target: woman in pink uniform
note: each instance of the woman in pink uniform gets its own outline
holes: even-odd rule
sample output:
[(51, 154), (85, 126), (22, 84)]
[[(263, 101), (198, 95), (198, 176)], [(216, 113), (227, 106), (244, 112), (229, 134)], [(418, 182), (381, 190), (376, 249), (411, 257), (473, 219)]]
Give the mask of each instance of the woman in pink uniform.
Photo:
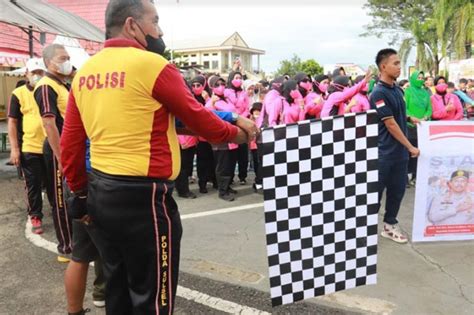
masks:
[(303, 97), (300, 91), (296, 80), (288, 80), (283, 87), (284, 109), (283, 115), (285, 124), (294, 123), (305, 119), (306, 112), (305, 111), (305, 102)]
[(263, 104), (262, 111), (256, 123), (259, 128), (272, 127), (278, 125), (282, 123), (283, 105), (283, 100), (281, 96), (283, 85), (286, 80), (284, 76), (281, 76), (276, 78), (270, 82), (270, 86), (271, 90), (267, 93), (264, 99)]
[(444, 77), (440, 76), (435, 79), (435, 91), (436, 93), (431, 96), (432, 112), (432, 118), (435, 120), (461, 120), (463, 117), (463, 109), (461, 103), (459, 99), (456, 95), (447, 92), (448, 86)]
[(364, 78), (364, 79), (355, 85), (349, 88), (349, 77), (345, 76), (336, 76), (334, 80), (329, 89), (330, 94), (324, 105), (321, 113), (321, 117), (326, 117), (345, 114), (346, 103), (353, 97), (367, 84), (370, 77), (370, 70)]
[[(234, 173), (238, 145), (231, 143), (226, 143), (222, 144), (211, 144), (214, 152), (214, 157), (216, 161), (216, 176), (219, 194), (218, 194), (219, 198), (227, 201), (231, 201), (235, 200), (235, 193), (237, 192), (230, 188), (230, 184)], [(226, 100), (224, 93), (226, 85), (225, 80), (218, 76), (214, 76), (209, 79), (209, 85), (212, 89), (212, 97), (206, 102), (206, 107), (212, 110), (231, 112), (236, 112), (236, 109), (234, 105)]]
[[(239, 115), (248, 118), (250, 114), (249, 111), (249, 99), (248, 94), (246, 90), (242, 89), (243, 84), (243, 80), (241, 72), (236, 71), (230, 73), (228, 78), (227, 87), (225, 90), (224, 95), (227, 102), (233, 104), (235, 108), (235, 112)], [(238, 145), (236, 160), (236, 165), (238, 162), (239, 170), (238, 172), (239, 182), (242, 186), (246, 184), (247, 173), (249, 162), (249, 152), (248, 145), (249, 144), (246, 143)]]
[[(367, 96), (369, 85), (367, 82), (351, 100), (345, 109), (345, 113), (355, 113), (364, 112), (370, 109), (370, 105), (369, 100)], [(364, 76), (358, 76), (355, 81), (356, 85), (364, 79)]]
[(312, 91), (307, 97), (308, 100), (305, 103), (306, 108), (307, 118), (320, 118), (320, 116), (324, 103), (327, 98), (327, 92), (329, 85), (329, 77), (326, 75), (318, 75), (314, 78), (313, 83)]

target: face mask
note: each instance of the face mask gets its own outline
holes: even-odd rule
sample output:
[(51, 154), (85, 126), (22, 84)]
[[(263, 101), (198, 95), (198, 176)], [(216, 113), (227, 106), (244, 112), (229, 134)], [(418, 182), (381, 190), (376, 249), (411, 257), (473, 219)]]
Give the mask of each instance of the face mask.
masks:
[(329, 85), (327, 84), (329, 83), (319, 83), (318, 87), (319, 89), (322, 93), (326, 93)]
[(233, 79), (232, 81), (232, 85), (237, 88), (240, 88), (242, 84), (242, 80), (240, 79)]
[(417, 79), (416, 81), (415, 79), (414, 85), (415, 87), (420, 88), (424, 85), (424, 80)]
[(221, 85), (221, 86), (214, 88), (213, 89), (213, 93), (219, 96), (222, 96), (224, 94), (225, 86)]
[(259, 117), (260, 115), (260, 113), (256, 114), (258, 113), (254, 114), (253, 113), (253, 117), (256, 121)]
[(30, 85), (33, 87), (35, 87), (35, 86), (39, 81), (41, 78), (41, 76), (37, 75), (33, 75), (29, 80)]
[[(165, 43), (161, 37), (157, 38), (155, 38), (150, 35), (144, 33), (144, 32), (138, 23), (136, 23), (142, 33), (145, 37), (146, 43), (147, 43), (146, 50), (160, 55), (163, 55), (165, 51), (166, 47)], [(136, 38), (135, 39), (136, 41), (140, 43)]]
[(299, 86), (308, 91), (310, 91), (312, 87), (312, 83), (310, 82), (301, 82), (300, 81)]
[(438, 94), (442, 95), (446, 94), (446, 93), (448, 86), (446, 83), (441, 83), (437, 85), (436, 85), (435, 89)]
[(192, 87), (192, 92), (193, 90), (194, 95), (198, 96), (202, 94), (204, 90), (204, 87), (202, 86), (200, 87)]
[(60, 74), (67, 76), (71, 74), (73, 69), (71, 62), (68, 60), (60, 64), (55, 63), (58, 69), (57, 72)]
[(301, 99), (303, 98), (301, 94), (298, 90), (292, 90), (290, 93), (290, 96), (294, 99), (292, 100)]

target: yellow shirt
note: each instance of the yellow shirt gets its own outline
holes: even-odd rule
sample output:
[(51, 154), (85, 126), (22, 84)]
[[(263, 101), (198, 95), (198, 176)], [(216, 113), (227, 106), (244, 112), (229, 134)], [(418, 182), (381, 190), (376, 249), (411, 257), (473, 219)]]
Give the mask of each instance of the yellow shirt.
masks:
[(12, 99), (9, 105), (9, 117), (19, 119), (21, 119), (21, 128), (23, 133), (22, 138), (22, 144), (21, 151), (25, 153), (30, 153), (43, 154), (43, 144), (45, 137), (40, 114), (33, 95), (33, 91), (27, 84), (16, 89), (12, 93)]

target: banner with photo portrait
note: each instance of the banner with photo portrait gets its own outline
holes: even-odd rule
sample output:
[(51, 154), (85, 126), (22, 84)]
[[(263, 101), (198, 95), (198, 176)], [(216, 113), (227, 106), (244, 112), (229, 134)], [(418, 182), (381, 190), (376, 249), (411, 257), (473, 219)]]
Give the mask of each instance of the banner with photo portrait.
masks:
[(418, 160), (417, 178), (413, 227), (413, 242), (467, 240), (474, 239), (474, 121), (435, 121), (433, 122), (422, 122), (418, 127), (418, 143), (421, 154)]

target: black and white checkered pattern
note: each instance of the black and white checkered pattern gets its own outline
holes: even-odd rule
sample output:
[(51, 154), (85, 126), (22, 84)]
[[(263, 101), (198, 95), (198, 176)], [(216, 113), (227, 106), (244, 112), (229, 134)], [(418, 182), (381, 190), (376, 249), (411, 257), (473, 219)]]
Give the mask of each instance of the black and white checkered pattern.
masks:
[(272, 303), (275, 306), (368, 284), (376, 284), (378, 188), (378, 153), (377, 142), (378, 132), (377, 115), (375, 111), (359, 114), (352, 114), (313, 121), (303, 121), (293, 125), (281, 126), (264, 130), (262, 137), (264, 152), (263, 160), (265, 224), (267, 237), (267, 246)]

